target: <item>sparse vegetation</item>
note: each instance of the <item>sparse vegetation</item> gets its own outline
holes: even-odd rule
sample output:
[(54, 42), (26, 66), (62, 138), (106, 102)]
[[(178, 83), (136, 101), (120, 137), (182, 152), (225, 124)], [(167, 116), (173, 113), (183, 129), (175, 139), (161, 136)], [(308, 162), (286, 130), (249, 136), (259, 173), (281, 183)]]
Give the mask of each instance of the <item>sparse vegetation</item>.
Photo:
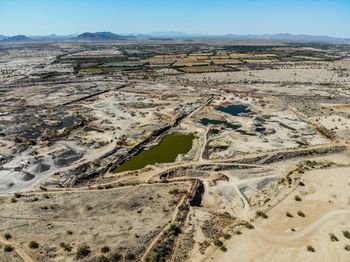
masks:
[(12, 235), (9, 233), (5, 233), (4, 236), (5, 239), (8, 240), (12, 238)]
[(340, 240), (332, 233), (330, 233), (330, 239), (332, 242), (336, 242)]
[(346, 230), (344, 231), (343, 232), (344, 237), (348, 238), (349, 240), (350, 238), (350, 232)]
[(297, 201), (302, 201), (301, 197), (297, 195), (293, 198)]
[(312, 245), (308, 245), (307, 247), (307, 251), (311, 252), (315, 252), (316, 251), (314, 247)]
[(77, 259), (81, 259), (89, 255), (90, 255), (91, 251), (89, 246), (85, 244), (81, 244), (83, 245), (78, 246), (76, 254), (76, 257)]
[(180, 234), (181, 233), (181, 229), (179, 228), (177, 224), (171, 224), (169, 230), (170, 233), (176, 236)]
[(218, 246), (219, 247), (221, 251), (226, 252), (227, 250), (228, 249), (224, 246), (223, 242), (218, 239), (215, 239), (214, 241), (214, 245)]
[(256, 214), (256, 216), (261, 217), (265, 219), (269, 218), (268, 217), (268, 215), (262, 211), (257, 211)]
[(111, 249), (107, 246), (103, 246), (101, 249), (101, 253), (108, 253), (110, 250)]
[(122, 261), (123, 257), (121, 254), (117, 253), (112, 253), (109, 257), (109, 261), (111, 262), (115, 262)]
[(62, 242), (60, 244), (61, 249), (62, 248), (67, 252), (73, 251), (72, 250), (72, 246), (66, 243)]
[(297, 214), (301, 217), (305, 217), (305, 215), (302, 211), (298, 211)]
[(22, 196), (22, 194), (17, 192), (17, 193), (14, 194), (16, 198), (21, 198)]
[(288, 217), (293, 217), (293, 215), (289, 212), (287, 212), (286, 215)]
[(227, 240), (231, 238), (231, 235), (229, 234), (224, 234), (223, 238), (224, 236), (224, 240), (225, 238)]
[(33, 240), (29, 242), (29, 248), (31, 249), (35, 249), (39, 248), (39, 244), (35, 241)]
[(4, 251), (7, 252), (11, 252), (15, 249), (10, 245), (5, 245), (4, 247)]
[(245, 225), (245, 227), (251, 230), (254, 229), (254, 225), (250, 224), (252, 223), (247, 222), (243, 225)]

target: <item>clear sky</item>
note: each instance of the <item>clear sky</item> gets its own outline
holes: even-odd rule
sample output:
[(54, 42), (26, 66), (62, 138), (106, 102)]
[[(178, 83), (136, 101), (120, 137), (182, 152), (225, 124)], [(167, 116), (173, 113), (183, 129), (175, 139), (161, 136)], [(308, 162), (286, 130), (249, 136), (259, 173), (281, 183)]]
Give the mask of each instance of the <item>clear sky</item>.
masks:
[(328, 35), (338, 37), (350, 37), (350, 0), (113, 0), (0, 0), (0, 34), (4, 35), (27, 34), (25, 35), (69, 34), (85, 32), (108, 31), (116, 33), (147, 33), (157, 31), (178, 31), (192, 33), (225, 34), (229, 33), (236, 34), (288, 33), (297, 34)]

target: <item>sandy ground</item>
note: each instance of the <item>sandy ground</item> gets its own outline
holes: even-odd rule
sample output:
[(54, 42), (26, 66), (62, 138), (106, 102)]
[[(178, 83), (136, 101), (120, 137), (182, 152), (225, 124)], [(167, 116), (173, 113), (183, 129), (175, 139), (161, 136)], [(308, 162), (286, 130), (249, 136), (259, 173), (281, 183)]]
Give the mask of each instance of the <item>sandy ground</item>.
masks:
[[(145, 248), (147, 244), (171, 219), (177, 203), (179, 196), (168, 193), (176, 188), (183, 191), (188, 188), (186, 184), (167, 185), (150, 185), (103, 190), (79, 192), (34, 195), (18, 198), (16, 203), (12, 203), (11, 197), (1, 197), (1, 203), (0, 230), (1, 234), (10, 233), (14, 241), (20, 244), (34, 258), (39, 261), (71, 261), (77, 246), (83, 243), (89, 244), (94, 255), (98, 255), (100, 247), (107, 245), (113, 250), (117, 248), (122, 253), (136, 253)], [(72, 252), (65, 252), (58, 246), (62, 241), (72, 246)], [(27, 245), (33, 239), (40, 244), (39, 250), (30, 250)], [(67, 233), (68, 229), (72, 231), (71, 235)]]
[[(268, 220), (260, 219), (254, 223), (255, 230), (245, 230), (242, 235), (233, 237), (224, 243), (229, 251), (225, 252), (217, 250), (210, 254), (205, 260), (210, 261), (214, 259), (218, 261), (255, 261), (258, 259), (264, 261), (346, 261), (349, 257), (348, 251), (344, 250), (344, 246), (350, 242), (342, 235), (342, 231), (349, 229), (350, 225), (349, 221), (350, 213), (350, 187), (349, 167), (341, 167), (322, 170), (314, 170), (304, 174), (302, 180), (306, 186), (297, 188), (297, 190), (268, 213)], [(340, 241), (331, 242), (329, 234), (334, 233)], [(312, 252), (307, 252), (307, 245), (312, 245), (316, 251)], [(294, 200), (295, 193), (302, 197), (302, 201), (300, 202)], [(298, 210), (302, 211), (306, 214), (304, 218), (297, 215)], [(286, 212), (292, 213), (293, 218), (286, 217)], [(191, 261), (200, 261), (204, 258), (196, 258)], [(295, 232), (290, 230), (294, 228)]]

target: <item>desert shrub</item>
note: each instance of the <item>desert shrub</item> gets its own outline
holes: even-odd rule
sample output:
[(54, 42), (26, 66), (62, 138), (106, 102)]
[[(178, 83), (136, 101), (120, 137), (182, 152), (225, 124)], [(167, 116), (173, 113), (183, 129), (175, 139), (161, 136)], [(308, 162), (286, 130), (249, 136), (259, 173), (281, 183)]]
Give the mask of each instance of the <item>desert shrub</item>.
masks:
[(297, 195), (293, 198), (297, 201), (302, 201), (302, 198), (301, 200), (300, 196)]
[(261, 218), (267, 219), (268, 217), (268, 215), (262, 211), (257, 211), (256, 214), (258, 217), (263, 217)]
[(21, 198), (22, 194), (21, 196), (21, 193), (18, 193), (18, 192), (14, 194), (16, 198)]
[(17, 199), (15, 198), (11, 198), (11, 203), (16, 203), (17, 201)]
[(5, 233), (4, 236), (5, 239), (8, 240), (12, 238), (11, 234), (7, 233)]
[(304, 182), (300, 181), (299, 184), (301, 186), (305, 186)]
[(180, 193), (179, 189), (175, 188), (177, 189), (170, 190), (169, 193), (169, 194), (173, 194), (176, 195)]
[(288, 212), (286, 214), (287, 217), (293, 217), (293, 215)]
[(78, 246), (76, 256), (77, 259), (79, 259), (83, 258), (87, 256), (91, 253), (90, 247), (85, 244)]
[(224, 252), (228, 251), (227, 250), (227, 249), (224, 245), (220, 247), (220, 250)]
[(221, 251), (226, 252), (227, 250), (228, 249), (224, 246), (223, 242), (218, 239), (215, 239), (214, 241), (214, 245), (218, 246), (219, 247)]
[(123, 258), (121, 254), (117, 253), (112, 253), (109, 257), (109, 261), (111, 262), (115, 262), (122, 261)]
[(70, 230), (68, 230), (65, 232), (69, 235), (72, 235), (74, 233)]
[(347, 251), (350, 251), (350, 245), (347, 245), (343, 248)]
[(181, 233), (181, 229), (177, 226), (179, 225), (173, 224), (171, 224), (169, 229), (170, 233), (176, 236), (180, 234)]
[(345, 237), (349, 239), (350, 239), (350, 232), (346, 230), (347, 231), (343, 231), (344, 238)]
[(128, 260), (135, 260), (136, 258), (136, 256), (132, 253), (127, 253), (125, 257), (127, 261)]
[(219, 247), (223, 245), (223, 242), (218, 239), (215, 239), (214, 241), (214, 245), (219, 246)]
[(224, 238), (227, 240), (231, 238), (231, 235), (229, 234), (224, 234)]
[(29, 242), (29, 248), (34, 249), (35, 249), (39, 248), (39, 244), (35, 241), (33, 240)]
[(108, 253), (110, 250), (111, 249), (107, 246), (103, 246), (101, 249), (101, 252), (104, 253)]
[(305, 217), (305, 215), (302, 211), (298, 211), (297, 214), (301, 217)]
[(10, 245), (5, 245), (4, 247), (4, 251), (7, 252), (11, 252), (15, 249)]
[(251, 230), (255, 228), (254, 225), (250, 224), (252, 223), (247, 222), (243, 225), (245, 225), (245, 227)]
[(330, 239), (332, 242), (336, 242), (340, 240), (332, 233), (330, 233)]
[(243, 233), (239, 230), (238, 230), (234, 233), (237, 235), (241, 235)]
[(63, 242), (60, 243), (60, 247), (62, 247), (66, 252), (70, 252), (72, 250), (72, 246)]
[(316, 251), (314, 247), (310, 245), (307, 246), (307, 251), (311, 252), (315, 252)]
[(182, 211), (184, 210), (188, 210), (189, 208), (188, 204), (183, 204), (179, 206), (179, 210)]
[(91, 258), (89, 261), (90, 262), (108, 262), (110, 261), (106, 256), (102, 255), (100, 256)]

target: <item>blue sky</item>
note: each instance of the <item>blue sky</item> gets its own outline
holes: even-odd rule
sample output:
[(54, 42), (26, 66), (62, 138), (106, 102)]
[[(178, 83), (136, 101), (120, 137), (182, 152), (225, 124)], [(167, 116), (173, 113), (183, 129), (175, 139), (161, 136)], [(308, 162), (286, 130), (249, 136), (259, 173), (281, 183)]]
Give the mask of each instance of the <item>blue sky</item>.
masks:
[(119, 33), (147, 33), (157, 31), (178, 31), (192, 33), (225, 34), (229, 33), (236, 34), (288, 33), (297, 34), (327, 35), (338, 37), (350, 37), (350, 0), (229, 0), (102, 0), (0, 0), (0, 34), (5, 35), (25, 34), (27, 35), (68, 34), (85, 32), (108, 31)]

